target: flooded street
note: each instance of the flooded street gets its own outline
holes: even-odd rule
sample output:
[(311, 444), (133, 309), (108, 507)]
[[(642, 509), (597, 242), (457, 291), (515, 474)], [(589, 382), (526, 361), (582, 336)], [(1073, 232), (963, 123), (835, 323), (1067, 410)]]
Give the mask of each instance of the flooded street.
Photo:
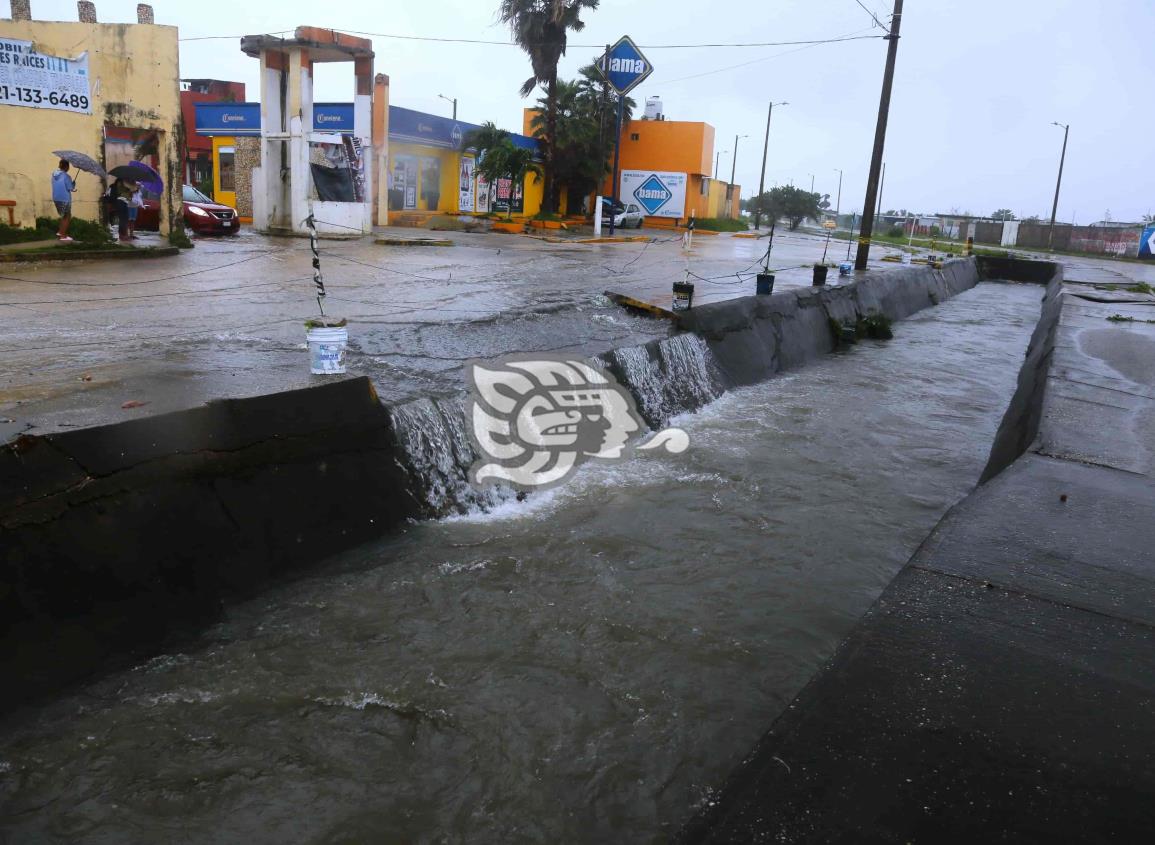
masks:
[(864, 343), (766, 383), (728, 393), (698, 413), (675, 418), (692, 442), (684, 455), (648, 455), (624, 464), (585, 466), (570, 485), (495, 510), (418, 525), (239, 606), (197, 641), (4, 724), (0, 736), (0, 833), (15, 842), (643, 842), (664, 840), (699, 807), (833, 650), (939, 519), (979, 479), (1040, 309), (1038, 286), (984, 283), (896, 325), (894, 341)]

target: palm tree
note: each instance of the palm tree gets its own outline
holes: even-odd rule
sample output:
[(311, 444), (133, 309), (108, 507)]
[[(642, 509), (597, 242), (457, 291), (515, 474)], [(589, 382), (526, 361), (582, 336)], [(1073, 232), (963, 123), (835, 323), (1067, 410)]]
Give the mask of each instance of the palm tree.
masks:
[[(596, 190), (612, 166), (613, 130), (616, 119), (617, 99), (607, 92), (599, 80), (600, 72), (591, 64), (581, 70), (581, 77), (571, 81), (558, 79), (555, 103), (556, 116), (552, 176), (556, 189), (566, 187), (571, 203)], [(530, 125), (537, 137), (544, 137), (548, 100), (543, 96), (539, 100)], [(632, 113), (634, 101), (626, 97), (624, 110), (627, 117)]]
[(498, 13), (501, 22), (508, 25), (515, 41), (529, 56), (533, 74), (521, 87), (522, 97), (528, 96), (538, 84), (543, 85), (546, 91), (546, 117), (544, 129), (545, 153), (545, 195), (546, 211), (556, 212), (557, 199), (553, 176), (553, 169), (556, 152), (557, 108), (557, 66), (566, 49), (568, 31), (582, 31), (585, 25), (579, 16), (584, 9), (596, 10), (601, 0), (501, 0)]
[[(512, 218), (513, 195), (518, 185), (523, 185), (528, 174), (532, 173), (538, 176), (540, 171), (532, 150), (515, 146), (506, 132), (505, 137), (498, 140), (492, 145), (486, 148), (477, 165), (477, 173), (491, 185), (496, 185), (500, 179), (510, 179), (510, 193), (507, 211), (507, 219)], [(478, 130), (477, 134), (481, 134), (483, 130)]]

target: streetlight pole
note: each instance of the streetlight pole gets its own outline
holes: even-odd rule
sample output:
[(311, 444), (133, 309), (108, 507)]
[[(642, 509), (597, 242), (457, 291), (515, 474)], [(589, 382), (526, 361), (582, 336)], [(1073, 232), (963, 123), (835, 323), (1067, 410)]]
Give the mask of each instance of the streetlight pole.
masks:
[(903, 0), (894, 0), (893, 12), (890, 29), (885, 38), (889, 41), (872, 156), (862, 217), (859, 229), (859, 244), (855, 262), (855, 270), (865, 270), (869, 259), (870, 239), (873, 231), (874, 217), (890, 104), (894, 73), (903, 9)]
[(438, 97), (452, 103), (452, 119), (456, 121), (457, 117), (457, 99), (448, 97), (442, 94), (438, 94)]
[(750, 137), (747, 135), (735, 135), (735, 144), (732, 159), (732, 171), (727, 193), (727, 203), (726, 216), (731, 218), (733, 209), (733, 192), (736, 169), (736, 162), (739, 139)]
[(1065, 162), (1065, 154), (1069, 132), (1069, 125), (1061, 124), (1053, 121), (1053, 125), (1058, 126), (1064, 129), (1064, 138), (1052, 212), (1048, 240), (1048, 248), (1053, 251), (1053, 237), (1063, 170)]
[[(765, 135), (763, 156), (758, 195), (759, 199), (762, 195), (764, 190), (764, 182), (767, 159), (768, 145), (768, 140), (771, 123), (772, 113), (773, 108), (776, 103), (772, 102), (769, 105)], [(761, 213), (760, 200), (755, 210), (754, 229), (757, 230), (760, 223)], [(778, 105), (786, 105), (790, 103), (783, 101), (776, 104)]]
[(836, 216), (835, 223), (837, 228), (838, 221), (840, 214), (840, 203), (841, 191), (843, 176), (843, 169), (834, 168), (839, 174), (839, 178), (836, 203)]
[(811, 193), (814, 193), (814, 186), (815, 178), (814, 174), (807, 174), (809, 175), (811, 179), (810, 190)]

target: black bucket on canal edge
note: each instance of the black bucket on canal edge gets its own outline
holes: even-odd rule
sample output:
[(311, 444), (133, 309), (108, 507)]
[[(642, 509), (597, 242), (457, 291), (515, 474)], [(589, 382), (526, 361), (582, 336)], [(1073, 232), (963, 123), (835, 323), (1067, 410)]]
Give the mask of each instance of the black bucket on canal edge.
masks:
[(769, 295), (773, 293), (775, 278), (774, 274), (758, 273), (756, 279), (756, 295)]
[(694, 283), (688, 282), (675, 282), (673, 285), (673, 311), (679, 311), (689, 310), (692, 306), (692, 302), (694, 293)]
[(821, 286), (825, 285), (829, 267), (825, 265), (815, 265), (813, 268), (813, 277), (812, 286)]

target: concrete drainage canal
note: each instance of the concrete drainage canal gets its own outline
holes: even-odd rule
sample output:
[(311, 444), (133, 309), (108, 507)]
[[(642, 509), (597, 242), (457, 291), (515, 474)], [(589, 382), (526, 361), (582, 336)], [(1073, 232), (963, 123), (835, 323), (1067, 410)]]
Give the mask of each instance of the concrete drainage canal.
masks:
[[(381, 514), (373, 532), (335, 524), (330, 546), (347, 549), (254, 595), (259, 578), (188, 580), (190, 596), (210, 607), (209, 594), (254, 596), (228, 605), (207, 626), (200, 620), (151, 655), (10, 710), (0, 738), (0, 824), (12, 841), (158, 841), (179, 835), (194, 841), (652, 841), (676, 833), (823, 662), (944, 513), (980, 477), (1039, 313), (1040, 286), (984, 283), (896, 322), (893, 341), (862, 340), (806, 365), (761, 381), (742, 357), (812, 319), (797, 311), (747, 322), (743, 338), (717, 327), (605, 356), (610, 369), (629, 385), (649, 426), (678, 425), (691, 437), (688, 452), (639, 454), (627, 462), (586, 464), (563, 486), (525, 497), (472, 488), (465, 474), (473, 457), (460, 400), (421, 400), (378, 419), (404, 448), (403, 460), (369, 437), (338, 436), (353, 468), (385, 477), (393, 489), (358, 488), (375, 507), (388, 498), (402, 519)], [(8, 602), (28, 616), (16, 633), (43, 632), (29, 607), (64, 616), (77, 600), (54, 605), (34, 595), (35, 579), (10, 569)], [(261, 548), (264, 575), (326, 554), (301, 515), (300, 540)], [(180, 464), (187, 494), (215, 484), (215, 507), (242, 523), (226, 483), (187, 453)], [(9, 516), (5, 539), (18, 562), (34, 559), (20, 533), (33, 529)], [(77, 488), (75, 484), (24, 496), (30, 508)], [(40, 511), (39, 539), (68, 513)], [(121, 476), (119, 502), (136, 467), (114, 469), (94, 483)], [(173, 603), (183, 594), (171, 585), (152, 594)], [(130, 632), (138, 637), (165, 633), (150, 622)], [(311, 467), (318, 458), (304, 450), (290, 464)], [(372, 512), (354, 504), (348, 519), (373, 520)], [(824, 332), (836, 304), (813, 317)], [(329, 456), (328, 473), (356, 473)], [(9, 634), (5, 655), (10, 665), (19, 659)], [(22, 461), (41, 451), (25, 443)], [(252, 478), (248, 463), (230, 471)], [(260, 543), (240, 538), (254, 555)]]

